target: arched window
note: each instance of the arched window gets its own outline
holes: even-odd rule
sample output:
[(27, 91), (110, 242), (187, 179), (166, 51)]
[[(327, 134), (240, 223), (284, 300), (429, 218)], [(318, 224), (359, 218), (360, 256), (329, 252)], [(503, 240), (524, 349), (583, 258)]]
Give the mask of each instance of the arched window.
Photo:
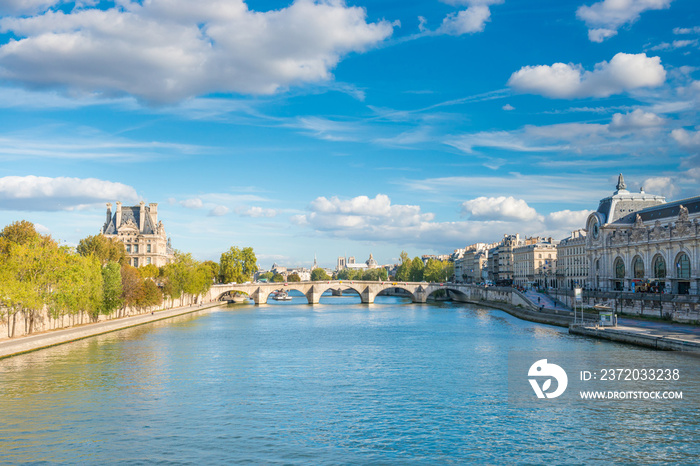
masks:
[(682, 279), (690, 279), (690, 261), (688, 255), (682, 252), (678, 257), (676, 263), (677, 274), (677, 278)]
[(666, 266), (665, 261), (661, 255), (656, 255), (654, 259), (653, 264), (654, 278), (658, 279), (662, 279), (666, 278)]
[(643, 261), (640, 256), (636, 256), (633, 261), (633, 266), (634, 278), (639, 279), (644, 278), (644, 265)]
[(625, 275), (625, 266), (623, 261), (620, 257), (616, 258), (614, 265), (615, 275), (616, 279), (623, 279)]

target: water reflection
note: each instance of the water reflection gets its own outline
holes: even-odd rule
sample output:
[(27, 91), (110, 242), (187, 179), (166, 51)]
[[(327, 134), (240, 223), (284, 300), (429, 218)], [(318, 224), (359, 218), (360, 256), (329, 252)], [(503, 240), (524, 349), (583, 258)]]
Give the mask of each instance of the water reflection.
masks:
[[(103, 463), (107, 462), (375, 463), (463, 463), (476, 461), (491, 463), (598, 462), (694, 462), (698, 451), (698, 360), (679, 354), (657, 352), (573, 337), (561, 329), (521, 321), (503, 312), (457, 303), (413, 305), (403, 298), (379, 297), (374, 305), (361, 305), (358, 296), (324, 297), (318, 307), (296, 302), (262, 305), (232, 305), (138, 327), (0, 361), (0, 435), (8, 446), (1, 458), (10, 463), (40, 461)], [(606, 402), (515, 405), (508, 402), (508, 355), (530, 351), (567, 352), (583, 364), (634, 361), (652, 366), (677, 366), (683, 370), (683, 388), (689, 399), (681, 403)]]

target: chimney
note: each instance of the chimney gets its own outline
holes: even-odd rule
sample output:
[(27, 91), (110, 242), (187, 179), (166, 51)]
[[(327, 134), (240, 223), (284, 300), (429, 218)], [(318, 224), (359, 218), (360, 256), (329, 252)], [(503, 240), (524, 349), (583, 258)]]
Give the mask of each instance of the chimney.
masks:
[(145, 214), (146, 216), (145, 207), (145, 202), (141, 200), (140, 204), (139, 217), (139, 231), (140, 233), (144, 233), (145, 225)]
[(121, 225), (122, 214), (121, 207), (122, 206), (121, 202), (117, 201), (116, 204), (115, 224), (115, 228), (118, 229)]
[(150, 203), (149, 205), (149, 209), (152, 221), (154, 226), (156, 226), (158, 222), (158, 215), (157, 208), (158, 204), (156, 203)]
[(105, 228), (108, 226), (111, 220), (112, 214), (111, 210), (112, 204), (107, 202), (106, 207), (107, 205), (106, 218)]

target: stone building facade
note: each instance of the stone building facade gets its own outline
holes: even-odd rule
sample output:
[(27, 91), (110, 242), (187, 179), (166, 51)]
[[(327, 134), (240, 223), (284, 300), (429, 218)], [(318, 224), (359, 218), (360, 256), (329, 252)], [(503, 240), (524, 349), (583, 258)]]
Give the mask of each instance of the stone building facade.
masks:
[(580, 229), (575, 231), (567, 238), (561, 241), (557, 246), (557, 270), (556, 275), (558, 288), (571, 290), (577, 287), (583, 287), (588, 278), (589, 272), (589, 267), (588, 256), (586, 248), (586, 230)]
[(514, 270), (514, 284), (523, 287), (530, 287), (534, 286), (542, 288), (556, 287), (557, 246), (559, 242), (550, 238), (529, 238), (524, 241), (524, 245), (514, 248), (513, 252)]
[(158, 267), (165, 265), (173, 259), (173, 251), (167, 238), (163, 224), (158, 219), (157, 203), (152, 203), (147, 206), (143, 201), (137, 206), (122, 206), (121, 202), (117, 202), (113, 212), (111, 203), (107, 203), (106, 221), (100, 233), (109, 238), (115, 238), (124, 243), (130, 265), (137, 267), (153, 264)]
[(629, 195), (621, 174), (614, 196), (601, 200), (598, 211), (590, 215), (587, 221), (587, 247), (590, 264), (588, 288), (604, 291), (638, 291), (680, 294), (698, 294), (700, 286), (700, 196), (667, 203), (663, 197), (646, 195), (642, 189), (639, 194)]

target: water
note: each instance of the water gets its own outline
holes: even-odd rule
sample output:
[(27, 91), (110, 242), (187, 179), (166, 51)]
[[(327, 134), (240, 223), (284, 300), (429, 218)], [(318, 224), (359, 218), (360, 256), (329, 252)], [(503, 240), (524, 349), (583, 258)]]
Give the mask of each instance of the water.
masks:
[[(471, 305), (449, 303), (417, 305), (396, 297), (380, 297), (373, 306), (359, 304), (359, 297), (322, 298), (322, 305), (308, 306), (303, 298), (261, 306), (230, 306), (89, 339), (0, 361), (0, 462), (130, 463), (361, 464), (566, 463), (696, 463), (699, 452), (699, 360), (684, 354), (658, 352), (571, 336), (563, 329), (521, 321), (502, 312)], [(508, 361), (532, 351), (544, 354), (568, 354), (615, 361), (643, 362), (648, 365), (681, 368), (684, 401), (609, 401), (553, 400), (518, 402), (509, 397)]]

